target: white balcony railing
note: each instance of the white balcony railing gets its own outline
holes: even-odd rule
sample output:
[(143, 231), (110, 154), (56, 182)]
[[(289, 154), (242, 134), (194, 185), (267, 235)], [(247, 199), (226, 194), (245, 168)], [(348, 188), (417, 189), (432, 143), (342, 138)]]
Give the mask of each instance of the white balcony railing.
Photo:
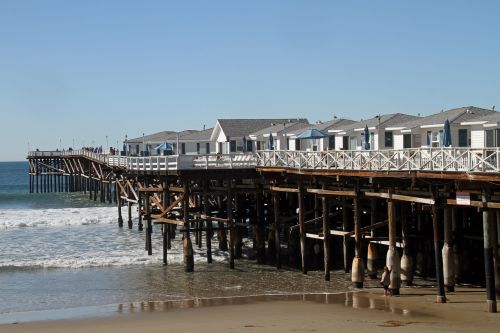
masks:
[(418, 148), (414, 149), (363, 151), (324, 151), (320, 152), (306, 151), (287, 151), (267, 150), (254, 153), (234, 154), (182, 155), (140, 157), (129, 157), (96, 153), (84, 150), (62, 151), (37, 151), (29, 152), (29, 157), (85, 156), (113, 167), (117, 167), (133, 171), (151, 172), (177, 170), (224, 169), (250, 169), (258, 167), (336, 170), (383, 171), (415, 171), (472, 172), (491, 173), (500, 172), (500, 148), (477, 149), (471, 148)]
[(416, 149), (360, 151), (325, 151), (321, 152), (289, 151), (257, 151), (258, 167), (274, 167), (304, 169), (327, 169), (373, 171), (436, 171), (459, 172), (500, 172), (500, 148), (483, 149), (463, 148), (416, 148)]

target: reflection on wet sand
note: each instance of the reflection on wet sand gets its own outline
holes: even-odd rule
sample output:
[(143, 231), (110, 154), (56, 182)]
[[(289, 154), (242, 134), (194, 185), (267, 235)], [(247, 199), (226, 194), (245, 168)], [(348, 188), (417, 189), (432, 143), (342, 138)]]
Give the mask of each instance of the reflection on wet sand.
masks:
[(179, 309), (234, 305), (241, 305), (254, 303), (278, 301), (311, 302), (322, 304), (327, 304), (343, 305), (350, 308), (357, 309), (364, 309), (384, 311), (400, 315), (413, 317), (418, 316), (424, 316), (424, 314), (411, 310), (393, 302), (387, 297), (382, 297), (362, 292), (346, 292), (344, 293), (306, 293), (284, 294), (269, 294), (242, 296), (212, 297), (161, 301), (153, 301), (124, 304), (118, 304), (117, 308), (117, 312), (121, 314), (127, 313), (146, 312), (161, 312)]

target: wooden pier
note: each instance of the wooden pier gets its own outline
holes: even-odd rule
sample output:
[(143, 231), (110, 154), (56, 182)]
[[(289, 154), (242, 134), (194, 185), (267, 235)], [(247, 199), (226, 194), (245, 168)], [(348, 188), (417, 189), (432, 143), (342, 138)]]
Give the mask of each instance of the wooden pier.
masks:
[(207, 247), (207, 262), (212, 262), (212, 245), (229, 252), (229, 266), (232, 270), (241, 256), (244, 236), (252, 240), (255, 260), (259, 263), (268, 263), (280, 268), (284, 265), (300, 269), (305, 275), (310, 270), (323, 269), (325, 280), (330, 280), (330, 269), (341, 268), (351, 273), (352, 285), (361, 289), (366, 278), (377, 278), (385, 265), (391, 268), (390, 290), (397, 295), (401, 287), (413, 284), (413, 275), (436, 278), (436, 302), (446, 303), (446, 292), (453, 292), (457, 283), (467, 282), (486, 285), (488, 311), (496, 313), (496, 298), (500, 292), (500, 259), (498, 247), (500, 232), (500, 149), (424, 148), (420, 149), (366, 151), (329, 151), (317, 152), (265, 150), (254, 153), (133, 157), (97, 154), (82, 150), (66, 152), (29, 152), (30, 192), (73, 191), (87, 192), (93, 200), (117, 202), (118, 226), (123, 227), (122, 207), (127, 206), (127, 226), (133, 228), (131, 209), (135, 205), (140, 213), (137, 228), (143, 230), (146, 252), (152, 253), (151, 233), (155, 225), (161, 226), (163, 243), (163, 264), (168, 265), (168, 251), (175, 233), (182, 234), (185, 271), (194, 271), (193, 255), (197, 248)]

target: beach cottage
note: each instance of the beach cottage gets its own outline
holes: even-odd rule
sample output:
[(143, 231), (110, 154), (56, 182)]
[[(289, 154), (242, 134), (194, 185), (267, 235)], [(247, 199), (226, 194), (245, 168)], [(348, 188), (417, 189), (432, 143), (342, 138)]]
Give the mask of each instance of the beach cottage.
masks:
[(472, 138), (471, 126), (476, 125), (474, 141), (474, 146), (481, 146), (484, 144), (483, 135), (483, 129), (478, 130), (480, 124), (475, 122), (477, 118), (489, 115), (495, 111), (469, 106), (442, 111), (438, 113), (405, 122), (401, 124), (394, 135), (394, 149), (412, 148), (439, 147), (444, 146), (443, 138), (445, 121), (448, 120), (450, 126), (451, 142), (451, 146), (456, 147), (468, 147), (472, 146)]
[[(211, 136), (211, 141), (216, 143), (216, 153), (229, 154), (227, 153), (249, 152), (262, 149), (270, 149), (270, 143), (274, 143), (274, 138), (266, 140), (260, 141), (251, 139), (250, 135), (269, 127), (275, 126), (279, 126), (279, 124), (294, 123), (298, 120), (288, 119), (218, 119)], [(303, 119), (302, 119), (302, 121), (308, 121)]]
[(459, 126), (468, 126), (470, 129), (470, 147), (473, 148), (496, 147), (500, 147), (500, 112), (494, 112), (494, 108), (491, 113), (461, 122)]
[[(402, 129), (401, 124), (412, 120), (420, 119), (419, 117), (400, 113), (394, 113), (396, 114), (380, 115), (369, 119), (339, 126), (333, 129), (327, 131), (335, 135), (335, 150), (358, 150), (367, 149), (371, 150), (386, 149), (394, 149), (398, 144), (394, 138), (395, 131)], [(365, 141), (368, 137), (368, 142)]]
[(355, 123), (352, 120), (339, 118), (334, 117), (334, 119), (323, 122), (320, 121), (314, 124), (309, 125), (305, 127), (295, 129), (288, 131), (289, 140), (290, 144), (289, 143), (290, 150), (317, 151), (321, 151), (329, 149), (332, 150), (335, 148), (335, 134), (339, 128)]
[(274, 150), (296, 150), (296, 144), (295, 140), (289, 138), (297, 131), (302, 131), (311, 126), (307, 119), (296, 119), (294, 120), (288, 120), (283, 123), (277, 123), (265, 128), (250, 134), (249, 136), (253, 143), (254, 149), (259, 150), (268, 149), (270, 146), (270, 140), (272, 140)]

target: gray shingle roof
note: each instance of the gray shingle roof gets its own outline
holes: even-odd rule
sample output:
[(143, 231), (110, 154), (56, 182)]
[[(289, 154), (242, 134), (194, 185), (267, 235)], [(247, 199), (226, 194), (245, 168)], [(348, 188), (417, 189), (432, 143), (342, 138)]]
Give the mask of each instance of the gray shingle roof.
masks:
[(351, 131), (358, 128), (364, 128), (365, 126), (372, 127), (376, 127), (382, 129), (390, 127), (402, 126), (402, 124), (407, 122), (416, 120), (418, 121), (420, 117), (400, 113), (390, 114), (377, 116), (369, 119), (359, 121), (343, 127), (338, 128), (345, 131)]
[(455, 124), (459, 124), (460, 122), (469, 121), (478, 117), (490, 114), (495, 111), (475, 107), (471, 106), (466, 107), (456, 108), (434, 114), (428, 116), (422, 117), (416, 120), (408, 121), (401, 125), (409, 129), (424, 125), (444, 124), (445, 120), (448, 119), (451, 125)]
[(164, 142), (168, 136), (174, 134), (172, 133), (176, 133), (173, 131), (163, 131), (155, 133), (146, 135), (143, 138), (142, 136), (135, 138), (126, 140), (127, 143), (140, 143), (148, 141), (149, 142)]
[(287, 118), (289, 119), (218, 119), (218, 122), (225, 135), (229, 137), (242, 137), (266, 128), (271, 126), (272, 123), (279, 124), (287, 123), (289, 120), (293, 122), (302, 121), (307, 121), (307, 119), (293, 119)]
[(275, 125), (267, 127), (252, 133), (250, 133), (250, 135), (255, 136), (260, 136), (266, 134), (273, 133), (277, 133), (279, 136), (286, 129), (286, 134), (292, 133), (297, 130), (305, 128), (311, 126), (307, 120), (308, 119), (299, 119), (298, 121), (289, 123), (287, 121), (285, 124), (285, 128), (283, 123), (279, 123)]
[(210, 141), (210, 138), (213, 131), (213, 128), (209, 128), (201, 131), (197, 131), (191, 132), (183, 135), (179, 135), (180, 141)]

